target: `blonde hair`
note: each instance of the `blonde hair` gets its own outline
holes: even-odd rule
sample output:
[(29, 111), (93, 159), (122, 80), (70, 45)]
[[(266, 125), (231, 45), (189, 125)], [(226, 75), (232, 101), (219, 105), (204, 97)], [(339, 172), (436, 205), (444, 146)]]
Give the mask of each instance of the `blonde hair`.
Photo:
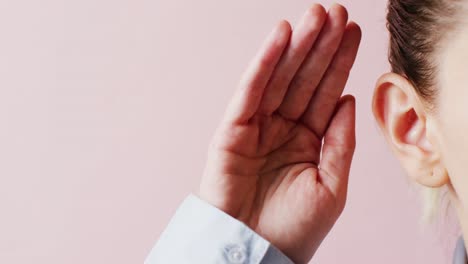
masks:
[(441, 196), (441, 190), (440, 188), (436, 188), (422, 187), (422, 197), (423, 201), (422, 218), (423, 222), (427, 223), (431, 223), (435, 221), (437, 215), (440, 210)]
[(419, 191), (420, 191), (422, 199), (422, 208), (421, 221), (425, 224), (434, 224), (439, 220), (443, 220), (443, 218), (450, 218), (451, 209), (451, 205), (450, 200), (447, 196), (449, 191), (447, 186), (436, 188), (423, 187), (421, 186)]

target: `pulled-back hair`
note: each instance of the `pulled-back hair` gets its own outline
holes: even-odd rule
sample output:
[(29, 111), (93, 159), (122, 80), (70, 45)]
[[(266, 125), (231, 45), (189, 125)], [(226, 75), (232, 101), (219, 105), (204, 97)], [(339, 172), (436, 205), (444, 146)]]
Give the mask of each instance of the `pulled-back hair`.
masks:
[(437, 58), (438, 51), (443, 47), (445, 41), (458, 25), (462, 0), (388, 0), (387, 27), (390, 34), (389, 52), (388, 56), (393, 72), (397, 73), (406, 77), (413, 85), (420, 96), (427, 105), (432, 107), (438, 91), (437, 82), (437, 75), (438, 71)]

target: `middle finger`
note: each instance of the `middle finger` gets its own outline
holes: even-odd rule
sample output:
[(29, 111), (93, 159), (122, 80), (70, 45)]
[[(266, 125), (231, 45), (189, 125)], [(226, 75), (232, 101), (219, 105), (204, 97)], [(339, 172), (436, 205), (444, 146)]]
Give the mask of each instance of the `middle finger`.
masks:
[(289, 45), (283, 55), (265, 89), (258, 111), (259, 113), (269, 115), (273, 113), (280, 105), (287, 90), (289, 84), (298, 69), (318, 36), (326, 19), (326, 12), (322, 5), (315, 4), (310, 7), (301, 20), (297, 28), (293, 30)]
[(345, 30), (348, 17), (346, 9), (338, 3), (330, 8), (328, 17), (324, 27), (317, 41), (291, 82), (286, 95), (278, 111), (283, 117), (294, 120), (298, 119), (307, 107), (308, 103), (313, 95), (316, 88), (320, 83), (340, 44)]

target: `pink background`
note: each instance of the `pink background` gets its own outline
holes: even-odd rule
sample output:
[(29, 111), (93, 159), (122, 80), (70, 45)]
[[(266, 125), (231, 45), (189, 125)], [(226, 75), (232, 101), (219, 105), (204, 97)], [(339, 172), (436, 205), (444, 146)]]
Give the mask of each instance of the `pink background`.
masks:
[[(0, 263), (111, 263), (115, 264), (142, 263), (182, 199), (192, 190), (196, 190), (204, 164), (207, 145), (244, 68), (276, 21), (284, 17), (295, 23), (312, 1), (248, 0), (225, 1), (213, 0), (126, 0), (36, 1), (30, 0), (0, 1)], [(363, 43), (346, 92), (356, 94), (358, 102), (358, 146), (352, 171), (348, 203), (344, 214), (323, 244), (312, 263), (449, 263), (452, 252), (452, 234), (443, 225), (421, 232), (418, 201), (397, 162), (392, 156), (378, 131), (370, 111), (371, 95), (376, 78), (388, 69), (386, 58), (385, 1), (381, 0), (342, 1), (349, 9), (351, 18), (361, 24), (363, 29)], [(328, 7), (332, 1), (321, 1)]]

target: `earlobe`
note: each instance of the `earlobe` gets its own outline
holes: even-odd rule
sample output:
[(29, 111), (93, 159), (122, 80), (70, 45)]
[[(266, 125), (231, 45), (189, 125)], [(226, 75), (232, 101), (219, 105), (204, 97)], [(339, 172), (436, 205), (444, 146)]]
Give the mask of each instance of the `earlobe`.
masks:
[(372, 105), (372, 110), (375, 118), (378, 124), (386, 138), (391, 148), (411, 178), (421, 184), (430, 187), (439, 187), (445, 184), (448, 180), (447, 173), (442, 173), (442, 164), (437, 151), (433, 146), (433, 142), (429, 141), (427, 128), (428, 122), (426, 113), (423, 105), (412, 84), (403, 76), (393, 73), (388, 73), (380, 77), (376, 85)]
[(436, 166), (429, 175), (422, 175), (422, 174), (415, 178), (416, 182), (424, 186), (432, 188), (436, 188), (441, 187), (447, 184), (450, 180), (447, 171), (443, 168), (439, 166)]

